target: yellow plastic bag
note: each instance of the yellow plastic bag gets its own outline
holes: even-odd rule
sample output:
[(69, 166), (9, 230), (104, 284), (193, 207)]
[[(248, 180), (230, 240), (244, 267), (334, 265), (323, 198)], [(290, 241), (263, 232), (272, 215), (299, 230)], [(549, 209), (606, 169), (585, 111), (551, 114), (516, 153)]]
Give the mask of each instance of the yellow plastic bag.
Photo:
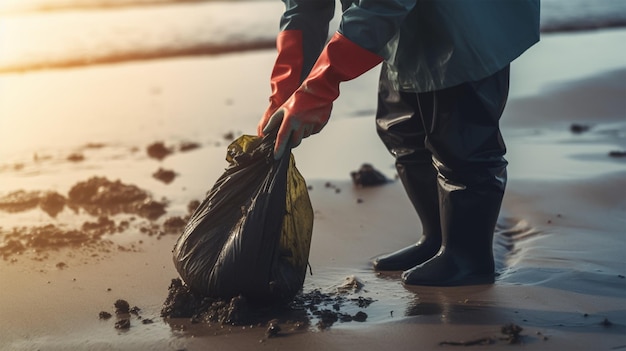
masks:
[(203, 295), (216, 298), (230, 298), (241, 294), (251, 301), (290, 301), (301, 289), (306, 275), (313, 223), (313, 213), (305, 180), (296, 168), (293, 155), (289, 154), (279, 160), (273, 160), (274, 136), (260, 137), (243, 135), (228, 146), (226, 159), (229, 165), (191, 217), (173, 250), (174, 262), (181, 277), (192, 290)]

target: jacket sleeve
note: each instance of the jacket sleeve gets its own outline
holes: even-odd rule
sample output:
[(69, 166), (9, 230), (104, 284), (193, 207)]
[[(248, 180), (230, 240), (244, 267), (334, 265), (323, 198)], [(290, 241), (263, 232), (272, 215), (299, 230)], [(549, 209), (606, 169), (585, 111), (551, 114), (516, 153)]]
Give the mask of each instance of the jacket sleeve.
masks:
[(384, 47), (399, 31), (402, 24), (405, 18), (414, 7), (417, 0), (362, 0), (358, 1), (354, 1), (348, 6), (344, 5), (344, 10), (339, 30), (340, 33), (361, 47), (376, 54), (383, 56)]
[(333, 18), (335, 9), (335, 0), (282, 0), (285, 6), (285, 11), (282, 16), (280, 22), (280, 31), (297, 30), (302, 32), (303, 40), (303, 65), (301, 81), (308, 75), (315, 62), (323, 49), (329, 34), (329, 22)]

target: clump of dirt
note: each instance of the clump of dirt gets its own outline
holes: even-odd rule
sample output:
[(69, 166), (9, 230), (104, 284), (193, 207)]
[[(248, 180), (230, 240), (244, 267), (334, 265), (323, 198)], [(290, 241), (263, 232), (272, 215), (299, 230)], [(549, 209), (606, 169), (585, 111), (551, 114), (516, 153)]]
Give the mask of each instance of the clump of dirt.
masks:
[(125, 300), (121, 299), (117, 299), (114, 304), (115, 310), (116, 315), (125, 314), (129, 314), (130, 312), (130, 307), (129, 303)]
[(174, 216), (166, 219), (163, 224), (163, 229), (165, 233), (181, 233), (183, 229), (184, 229), (186, 225), (188, 220), (179, 216)]
[[(490, 345), (503, 341), (509, 344), (518, 344), (522, 343), (524, 336), (520, 334), (523, 328), (513, 323), (509, 323), (502, 326), (500, 330), (504, 337), (484, 337), (476, 339), (465, 341), (443, 341), (439, 343), (439, 345), (460, 346)], [(548, 340), (544, 336), (543, 341)]]
[(14, 228), (8, 232), (0, 231), (0, 237), (3, 238), (0, 248), (0, 255), (5, 259), (11, 256), (22, 254), (28, 251), (39, 252), (58, 249), (66, 247), (85, 247), (89, 246), (110, 244), (110, 242), (101, 241), (102, 233), (97, 227), (81, 230), (71, 229), (65, 229), (52, 224), (41, 226)]
[(38, 206), (40, 201), (40, 192), (36, 191), (17, 190), (10, 193), (1, 197), (0, 198), (0, 210), (13, 213), (14, 212), (20, 212), (32, 209)]
[(179, 151), (184, 152), (190, 151), (201, 147), (201, 144), (194, 142), (184, 141), (180, 143), (179, 147)]
[(359, 280), (356, 276), (352, 275), (347, 277), (346, 277), (342, 285), (340, 285), (337, 289), (338, 292), (343, 294), (352, 293), (356, 293), (360, 291), (364, 285), (362, 281)]
[(52, 191), (42, 193), (44, 194), (40, 198), (39, 205), (42, 210), (52, 217), (56, 217), (64, 208), (67, 201), (65, 197), (57, 193)]
[[(60, 223), (26, 227), (15, 227), (10, 229), (0, 228), (0, 258), (16, 261), (18, 256), (27, 253), (30, 258), (41, 260), (47, 258), (46, 251), (71, 248), (108, 250), (113, 243), (104, 236), (124, 232), (133, 228), (144, 234), (159, 238), (163, 235), (182, 232), (190, 216), (171, 216), (163, 221), (159, 220), (166, 212), (167, 200), (155, 201), (148, 192), (134, 185), (122, 183), (120, 180), (112, 181), (104, 177), (93, 177), (85, 181), (77, 182), (69, 191), (67, 197), (53, 191), (34, 191), (18, 190), (0, 196), (0, 211), (13, 213), (27, 211), (39, 207), (51, 217), (55, 217), (67, 207), (75, 212), (84, 211), (88, 218), (81, 223), (68, 225)], [(191, 201), (188, 206), (189, 215), (199, 205), (199, 201)], [(133, 250), (119, 246), (119, 250), (126, 251)]]
[(154, 142), (148, 146), (146, 150), (149, 157), (154, 158), (158, 160), (161, 160), (170, 155), (173, 151), (172, 149), (165, 146), (163, 142)]
[[(113, 305), (115, 308), (116, 321), (113, 328), (120, 330), (128, 330), (131, 326), (131, 316), (135, 315), (134, 316), (141, 321), (142, 324), (149, 324), (153, 323), (153, 320), (149, 318), (144, 318), (138, 313), (142, 310), (138, 307), (134, 306), (131, 308), (129, 303), (123, 299), (117, 299)], [(111, 312), (104, 311), (100, 311), (98, 317), (102, 320), (109, 320), (112, 316)]]
[(318, 320), (316, 326), (321, 330), (327, 329), (337, 322), (352, 322), (350, 321), (364, 322), (368, 317), (365, 312), (360, 311), (353, 315), (342, 311), (342, 308), (348, 304), (354, 304), (361, 308), (366, 308), (375, 300), (361, 296), (355, 297), (347, 297), (347, 292), (332, 293), (334, 294), (324, 293), (316, 289), (309, 292), (304, 292), (297, 295), (290, 305), (294, 309), (300, 309), (306, 311)]
[(376, 169), (370, 164), (364, 163), (359, 170), (351, 172), (352, 181), (355, 186), (364, 187), (377, 186), (385, 184), (390, 181), (380, 172)]
[(570, 131), (573, 133), (579, 134), (582, 133), (589, 131), (591, 127), (589, 125), (574, 123), (570, 125)]
[(198, 295), (192, 291), (179, 279), (173, 279), (168, 290), (168, 295), (161, 311), (161, 316), (165, 318), (191, 318), (192, 322), (197, 323), (216, 323), (234, 325), (246, 325), (251, 323), (254, 319), (251, 313), (246, 299), (242, 296), (236, 296), (229, 300), (215, 299)]
[(510, 324), (503, 325), (501, 328), (501, 333), (505, 335), (506, 337), (502, 339), (509, 342), (509, 344), (517, 344), (521, 343), (521, 339), (522, 337), (520, 334), (523, 329), (522, 327), (513, 323), (508, 323)]
[(80, 162), (85, 160), (85, 158), (83, 154), (81, 153), (73, 153), (67, 156), (67, 160), (71, 162)]
[(187, 206), (187, 210), (189, 215), (193, 214), (195, 211), (200, 205), (200, 201), (196, 200), (193, 200), (189, 202)]
[(115, 325), (115, 329), (125, 330), (130, 328), (131, 325), (130, 320), (131, 319), (125, 318), (117, 321), (116, 321)]
[(610, 151), (608, 155), (611, 157), (617, 158), (626, 157), (626, 151), (622, 150), (612, 150), (614, 151)]
[(152, 174), (152, 177), (166, 184), (170, 183), (176, 178), (177, 174), (172, 170), (168, 170), (161, 168), (159, 168), (156, 172)]
[(74, 185), (69, 192), (69, 200), (71, 205), (80, 206), (92, 215), (127, 213), (135, 214), (153, 220), (158, 219), (161, 215), (165, 214), (165, 203), (153, 200), (147, 192), (134, 185), (127, 185), (118, 180), (113, 182), (103, 177), (92, 177), (86, 181), (80, 182)]
[[(317, 320), (316, 326), (320, 329), (327, 329), (337, 322), (365, 322), (368, 316), (364, 311), (359, 311), (353, 314), (341, 311), (345, 306), (351, 304), (365, 309), (375, 300), (361, 296), (354, 297), (352, 289), (342, 290), (342, 292), (324, 293), (317, 289), (309, 292), (301, 292), (288, 304), (269, 306), (259, 306), (250, 304), (244, 296), (238, 296), (228, 300), (215, 299), (199, 295), (190, 290), (179, 278), (172, 279), (168, 291), (168, 295), (160, 313), (163, 318), (188, 318), (194, 323), (213, 323), (235, 325), (246, 325), (269, 326), (265, 334), (269, 337), (276, 336), (281, 330), (279, 323), (283, 322), (291, 325), (293, 329), (299, 329), (303, 325), (309, 325), (313, 321)], [(352, 284), (359, 280), (350, 278), (349, 280)]]
[(233, 141), (235, 138), (235, 133), (232, 131), (226, 132), (228, 133), (223, 134), (223, 138), (227, 141)]
[(63, 210), (66, 204), (66, 198), (58, 193), (51, 191), (44, 192), (38, 191), (33, 191), (17, 190), (1, 197), (0, 198), (0, 210), (13, 213), (26, 211), (37, 207), (38, 206), (45, 212), (52, 217), (54, 217)]

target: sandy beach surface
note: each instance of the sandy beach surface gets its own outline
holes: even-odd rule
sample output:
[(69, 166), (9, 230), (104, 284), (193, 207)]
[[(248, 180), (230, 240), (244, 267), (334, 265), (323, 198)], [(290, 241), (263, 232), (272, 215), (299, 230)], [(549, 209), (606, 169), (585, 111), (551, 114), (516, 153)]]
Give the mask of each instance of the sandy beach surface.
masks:
[[(338, 322), (320, 331), (317, 315), (305, 315), (303, 324), (284, 321), (277, 337), (267, 338), (267, 324), (245, 326), (194, 324), (188, 319), (162, 319), (160, 313), (172, 279), (178, 277), (170, 254), (191, 201), (200, 200), (226, 167), (225, 150), (231, 139), (242, 134), (253, 134), (269, 93), (268, 77), (274, 58), (273, 49), (216, 56), (186, 57), (0, 75), (0, 350), (437, 350), (441, 349), (626, 350), (626, 146), (626, 29), (608, 29), (583, 33), (545, 34), (541, 42), (513, 64), (510, 99), (502, 123), (508, 154), (510, 179), (494, 241), (498, 278), (494, 285), (445, 288), (404, 287), (397, 274), (378, 274), (371, 269), (371, 258), (417, 241), (421, 226), (393, 170), (393, 160), (376, 136), (374, 122), (377, 69), (345, 85), (333, 111), (333, 119), (321, 133), (305, 140), (294, 152), (298, 168), (308, 182), (315, 218), (310, 263), (312, 274), (307, 275), (303, 292), (318, 290), (334, 297), (347, 278), (359, 280), (363, 287), (346, 292), (339, 311), (346, 314), (367, 313), (366, 321)], [(92, 178), (102, 186), (135, 186), (147, 211), (100, 210), (70, 202), (71, 192)], [(349, 175), (364, 163), (372, 164), (392, 181), (381, 187), (355, 188)], [(130, 328), (116, 327), (115, 302), (121, 298), (137, 308), (129, 316)], [(511, 346), (502, 327), (521, 326), (519, 343)], [(161, 144), (170, 152), (159, 158), (149, 152)], [(359, 298), (374, 301), (359, 307)], [(102, 318), (101, 311), (113, 314), (111, 318)]]

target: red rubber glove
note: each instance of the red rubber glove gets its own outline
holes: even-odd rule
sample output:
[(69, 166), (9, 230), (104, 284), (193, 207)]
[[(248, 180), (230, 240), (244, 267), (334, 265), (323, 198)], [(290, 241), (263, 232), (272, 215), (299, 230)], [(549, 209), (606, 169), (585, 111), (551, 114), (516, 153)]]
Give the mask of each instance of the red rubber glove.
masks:
[(364, 49), (337, 32), (327, 44), (308, 76), (302, 84), (272, 116), (262, 130), (264, 134), (280, 126), (278, 132), (274, 150), (274, 159), (280, 159), (288, 146), (293, 147), (298, 146), (303, 138), (319, 132), (329, 120), (333, 102), (339, 97), (339, 82), (354, 79), (378, 65), (383, 58)]
[(289, 97), (300, 85), (304, 59), (303, 56), (303, 45), (302, 32), (299, 30), (286, 30), (280, 32), (276, 39), (276, 45), (278, 53), (272, 72), (270, 81), (272, 93), (269, 99), (270, 103), (261, 120), (257, 128), (257, 134), (263, 137), (263, 128), (267, 123), (271, 116)]

